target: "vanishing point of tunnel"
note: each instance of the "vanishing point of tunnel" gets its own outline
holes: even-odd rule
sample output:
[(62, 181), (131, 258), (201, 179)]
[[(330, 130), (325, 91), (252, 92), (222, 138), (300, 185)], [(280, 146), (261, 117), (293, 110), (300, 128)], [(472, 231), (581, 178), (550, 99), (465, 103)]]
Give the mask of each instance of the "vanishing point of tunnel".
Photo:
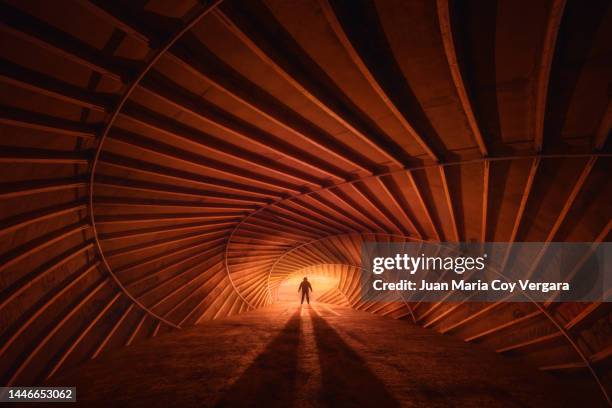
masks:
[[(73, 387), (77, 400), (59, 405), (99, 407), (292, 407), (599, 407), (612, 406), (612, 284), (611, 255), (612, 201), (612, 1), (606, 0), (0, 0), (0, 387), (0, 402), (19, 387)], [(518, 265), (529, 279), (542, 267), (567, 269), (563, 284), (594, 284), (600, 293), (575, 299), (551, 293), (535, 298), (523, 289), (487, 300), (474, 293), (457, 298), (456, 290), (437, 297), (403, 293), (390, 302), (363, 289), (368, 278), (379, 276), (366, 261), (372, 247), (418, 248), (418, 256), (437, 256), (449, 246), (484, 250), (486, 242), (506, 246), (499, 275)], [(550, 250), (585, 247), (585, 255), (548, 263)], [(532, 262), (514, 249), (525, 243), (541, 248)], [(304, 276), (314, 290), (303, 299)], [(421, 267), (416, 276), (434, 276)]]

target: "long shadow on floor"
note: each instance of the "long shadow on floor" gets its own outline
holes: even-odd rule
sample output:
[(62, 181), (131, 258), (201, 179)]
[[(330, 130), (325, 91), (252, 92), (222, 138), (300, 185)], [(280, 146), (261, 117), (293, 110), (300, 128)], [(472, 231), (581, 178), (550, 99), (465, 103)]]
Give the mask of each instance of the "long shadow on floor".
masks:
[(230, 388), (216, 406), (221, 407), (238, 407), (253, 406), (286, 407), (291, 406), (295, 398), (295, 388), (297, 373), (298, 352), (301, 328), (301, 322), (300, 309), (298, 309), (286, 324), (280, 333), (270, 342), (266, 348), (254, 361), (251, 365)]
[[(318, 394), (309, 396), (311, 400), (305, 402), (310, 406), (365, 406), (394, 407), (399, 406), (398, 402), (392, 397), (379, 378), (369, 370), (365, 362), (338, 334), (327, 322), (312, 309), (308, 309), (313, 323), (313, 330), (318, 352), (321, 371), (322, 388)], [(298, 356), (301, 332), (301, 306), (281, 331), (230, 388), (216, 406), (221, 407), (265, 406), (278, 407), (290, 407), (296, 403), (296, 384), (298, 368)]]
[(319, 354), (322, 379), (322, 390), (321, 399), (327, 406), (359, 406), (396, 407), (400, 405), (388, 391), (382, 382), (367, 366), (365, 362), (349, 345), (345, 343), (335, 330), (321, 317), (311, 309), (310, 311), (312, 319), (315, 338)]

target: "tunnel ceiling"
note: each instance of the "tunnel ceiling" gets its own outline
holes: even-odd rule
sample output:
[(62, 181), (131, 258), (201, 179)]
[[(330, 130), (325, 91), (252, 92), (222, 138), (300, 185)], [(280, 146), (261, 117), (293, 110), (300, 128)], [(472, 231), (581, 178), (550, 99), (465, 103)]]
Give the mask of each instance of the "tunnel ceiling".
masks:
[(413, 300), (397, 305), (363, 303), (356, 289), (361, 241), (609, 241), (612, 194), (608, 135), (611, 123), (612, 9), (608, 1), (592, 1), (587, 8), (578, 1), (366, 1), (358, 3), (324, 0), (195, 2), (197, 1), (10, 1), (0, 3), (1, 170), (0, 203), (1, 369), (4, 384), (32, 384), (107, 351), (181, 327), (262, 307), (273, 302), (280, 283), (293, 273), (314, 273), (338, 277), (339, 287), (323, 295), (328, 301), (399, 318), (503, 352), (523, 355), (539, 368), (561, 373), (575, 371), (604, 390), (611, 388), (607, 364), (611, 349), (608, 304), (428, 304)]

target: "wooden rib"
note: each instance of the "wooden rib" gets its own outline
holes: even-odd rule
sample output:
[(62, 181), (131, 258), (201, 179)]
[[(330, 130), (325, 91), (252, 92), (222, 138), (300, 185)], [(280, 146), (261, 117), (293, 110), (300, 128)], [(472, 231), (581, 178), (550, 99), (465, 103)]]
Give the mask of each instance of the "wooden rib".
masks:
[(73, 224), (32, 240), (25, 245), (17, 249), (15, 255), (6, 260), (0, 264), (0, 273), (24, 259), (43, 249), (62, 241), (72, 235), (85, 230), (91, 227), (91, 225), (81, 222)]
[[(579, 261), (575, 266), (568, 276), (563, 280), (566, 282), (570, 282), (573, 278), (580, 270), (592, 255), (599, 245), (602, 242), (606, 239), (612, 228), (612, 218), (593, 241), (589, 249)], [(544, 308), (548, 308), (552, 305), (559, 293), (558, 291), (555, 291), (547, 301), (543, 303)]]
[(535, 138), (534, 143), (536, 152), (541, 152), (543, 148), (544, 131), (549, 82), (550, 82), (550, 76), (558, 35), (565, 7), (566, 0), (552, 0), (550, 7), (545, 36), (543, 40), (541, 58), (538, 70), (535, 94), (535, 115), (534, 132)]
[[(139, 291), (138, 299), (142, 299), (154, 292), (159, 290), (181, 278), (193, 272), (201, 269), (200, 273), (196, 274), (187, 281), (180, 284), (151, 304), (149, 308), (154, 309), (173, 295), (184, 289), (197, 279), (206, 275), (210, 269), (220, 264), (220, 259), (223, 253), (218, 247), (213, 247), (203, 252), (184, 259), (161, 270), (152, 275), (146, 275), (145, 280), (152, 276), (159, 275), (175, 268), (180, 265), (198, 258), (205, 257), (194, 264), (176, 272), (171, 276), (163, 280), (158, 282), (156, 286), (150, 287), (143, 291)], [(133, 286), (133, 281), (129, 286)]]
[(6, 4), (1, 4), (0, 9), (0, 29), (34, 44), (39, 47), (62, 57), (68, 60), (106, 76), (120, 82), (126, 74), (118, 69), (112, 62), (103, 57), (98, 51), (50, 25)]
[(438, 243), (441, 239), (441, 238), (433, 220), (429, 208), (426, 204), (420, 190), (417, 185), (413, 175), (411, 171), (406, 171), (406, 174), (412, 187), (423, 210)]
[(419, 230), (416, 225), (411, 214), (408, 211), (408, 206), (400, 204), (400, 202), (398, 198), (402, 193), (398, 187), (394, 179), (389, 179), (390, 187), (381, 177), (376, 177), (376, 180), (383, 190), (386, 196), (391, 202), (395, 208), (403, 214), (408, 222), (409, 227), (411, 231), (408, 235), (415, 234), (413, 235), (422, 240), (423, 236)]
[(105, 112), (108, 108), (109, 102), (101, 95), (91, 93), (73, 85), (60, 81), (56, 79), (28, 69), (15, 64), (0, 57), (0, 81), (65, 102), (81, 107), (101, 112)]
[(163, 321), (159, 321), (156, 326), (152, 334), (152, 337), (156, 337), (159, 332), (162, 322)]
[(207, 237), (214, 237), (226, 235), (229, 232), (225, 229), (211, 232), (201, 232), (186, 234), (178, 237), (174, 237), (156, 240), (130, 246), (123, 247), (119, 249), (105, 252), (107, 259), (112, 259), (123, 256), (149, 250), (153, 250), (160, 247), (164, 248), (169, 245), (173, 245), (198, 238)]
[[(149, 274), (144, 275), (136, 279), (130, 281), (126, 281), (126, 288), (132, 288), (141, 283), (156, 276), (164, 274), (170, 271), (179, 266), (194, 260), (205, 255), (206, 256), (213, 256), (214, 252), (221, 253), (220, 246), (213, 247), (200, 251), (195, 254), (185, 257), (175, 262), (169, 264), (157, 269), (153, 272)], [(146, 291), (139, 294), (139, 298), (140, 297), (147, 293)], [(154, 286), (149, 290), (155, 290), (158, 286)], [(175, 275), (179, 275), (184, 272), (180, 272)]]
[(240, 214), (233, 212), (208, 212), (206, 213), (175, 213), (153, 214), (146, 213), (144, 214), (133, 214), (109, 215), (99, 216), (98, 224), (134, 224), (154, 222), (184, 221), (195, 220), (218, 219), (237, 219)]
[(363, 229), (367, 231), (371, 229), (371, 226), (370, 226), (360, 218), (351, 213), (340, 206), (336, 203), (324, 197), (320, 194), (313, 194), (310, 198), (314, 200), (316, 204), (323, 206), (328, 212), (337, 216), (339, 220), (347, 221), (357, 226), (358, 231), (359, 230)]
[(463, 79), (457, 55), (454, 41), (448, 0), (437, 0), (437, 12), (441, 35), (447, 62), (455, 88), (471, 131), (479, 148), (481, 155), (485, 157), (488, 156), (488, 151), (474, 114), (470, 100)]
[(256, 153), (252, 153), (194, 128), (190, 127), (131, 103), (122, 110), (120, 116), (149, 129), (160, 132), (166, 135), (180, 140), (197, 148), (223, 156), (229, 162), (236, 162), (241, 163), (248, 168), (258, 168), (294, 182), (311, 184), (318, 188), (322, 186), (321, 180), (311, 176), (297, 169), (283, 164)]
[(56, 270), (77, 257), (93, 249), (93, 245), (91, 242), (87, 242), (83, 245), (79, 246), (76, 250), (61, 254), (60, 258), (55, 258), (56, 262), (34, 276), (29, 278), (22, 284), (7, 294), (3, 296), (0, 302), (0, 310), (4, 308), (7, 305), (44, 278), (50, 273)]
[(87, 186), (87, 182), (80, 179), (76, 179), (64, 178), (66, 179), (34, 180), (25, 182), (5, 183), (0, 184), (0, 199), (10, 199), (44, 193), (82, 188)]
[(352, 191), (356, 193), (360, 202), (367, 203), (374, 213), (367, 211), (368, 217), (373, 220), (382, 220), (386, 222), (385, 229), (391, 228), (396, 233), (401, 235), (405, 232), (402, 228), (401, 224), (391, 212), (386, 208), (382, 202), (380, 202), (376, 196), (370, 192), (368, 188), (362, 183), (353, 183), (349, 185), (352, 187)]
[(571, 371), (575, 370), (586, 369), (587, 367), (586, 363), (582, 362), (574, 362), (552, 365), (544, 366), (540, 366), (538, 370), (547, 371)]
[(105, 257), (98, 236), (95, 219), (94, 204), (94, 184), (96, 176), (96, 170), (99, 158), (105, 141), (119, 114), (139, 83), (143, 78), (158, 61), (186, 32), (190, 30), (198, 23), (223, 0), (217, 0), (203, 5), (197, 5), (190, 9), (179, 28), (175, 31), (155, 50), (148, 55), (143, 66), (135, 77), (128, 85), (123, 92), (113, 111), (110, 115), (102, 132), (100, 138), (92, 163), (90, 171), (88, 196), (89, 200), (89, 216), (92, 224), (92, 228), (95, 244), (103, 266), (114, 282), (124, 295), (135, 303), (145, 312), (173, 327), (179, 327), (174, 324), (157, 315), (138, 302), (125, 288), (122, 283), (115, 274)]
[[(523, 217), (531, 192), (540, 162), (540, 158), (535, 158), (532, 162), (526, 183), (523, 192), (513, 227), (510, 238), (508, 242), (512, 243), (516, 242), (516, 237), (518, 233)], [(501, 270), (503, 271), (509, 258), (511, 245), (509, 245), (501, 265)]]
[(124, 145), (132, 146), (140, 150), (147, 151), (163, 157), (171, 161), (184, 163), (190, 165), (194, 165), (207, 171), (211, 170), (220, 172), (229, 176), (233, 179), (239, 179), (252, 184), (253, 182), (271, 187), (275, 189), (282, 189), (293, 193), (297, 193), (301, 192), (300, 188), (293, 184), (287, 183), (278, 179), (259, 174), (247, 169), (209, 158), (205, 158), (182, 149), (177, 148), (172, 145), (150, 140), (139, 135), (115, 129), (109, 137), (113, 142), (117, 141)]
[[(546, 239), (547, 243), (551, 242), (565, 219), (567, 214), (590, 172), (594, 164), (596, 158), (590, 158), (583, 170), (566, 201), (562, 210), (557, 218)], [(540, 159), (535, 159), (533, 163), (531, 169), (522, 198), (515, 222), (514, 228), (512, 234), (511, 242), (514, 242), (518, 231), (535, 176)], [(527, 276), (530, 276), (539, 264), (545, 252), (545, 248), (538, 253), (538, 254), (530, 269), (527, 273)], [(501, 268), (503, 270), (507, 262), (510, 252), (511, 251), (507, 250)], [(503, 302), (505, 298), (492, 304), (486, 310), (491, 310)]]
[(599, 125), (595, 135), (594, 142), (595, 149), (598, 151), (604, 148), (612, 126), (612, 100), (610, 100), (602, 117)]
[(91, 290), (83, 297), (79, 301), (74, 307), (70, 309), (66, 315), (56, 324), (55, 324), (51, 330), (46, 332), (44, 337), (19, 365), (12, 375), (7, 383), (7, 386), (11, 386), (21, 373), (30, 363), (55, 334), (61, 329), (63, 325), (83, 307), (83, 305), (93, 298), (102, 288), (109, 284), (109, 280), (108, 278), (101, 281), (96, 287)]
[[(339, 144), (332, 138), (323, 135), (321, 131), (306, 122), (294, 112), (289, 113), (288, 108), (283, 106), (284, 114), (271, 107), (279, 103), (266, 104), (262, 99), (253, 98), (254, 95), (266, 94), (269, 103), (273, 98), (262, 90), (257, 92), (245, 93), (236, 92), (231, 86), (224, 85), (210, 78), (206, 78), (220, 89), (289, 131), (293, 134), (327, 152), (342, 162), (347, 162), (367, 172), (372, 170), (360, 163), (360, 159), (368, 161), (366, 157), (356, 158), (354, 152), (350, 152), (346, 147)], [(115, 24), (128, 34), (141, 41), (149, 43), (154, 42), (153, 35), (135, 21), (131, 21), (117, 8), (95, 1), (89, 5), (97, 15), (111, 23)], [(194, 66), (185, 60), (176, 56), (171, 52), (167, 52), (166, 57), (173, 60), (180, 65), (184, 65), (191, 71), (197, 70)], [(238, 76), (227, 71), (223, 76), (227, 78)], [(202, 71), (198, 71), (199, 76), (205, 75)], [(145, 81), (139, 86), (146, 88)], [(255, 87), (254, 83), (249, 86)]]
[(95, 359), (103, 350), (106, 345), (110, 340), (125, 319), (131, 311), (135, 307), (135, 303), (131, 303), (116, 322), (111, 329), (107, 334), (91, 356), (90, 359)]
[[(77, 276), (56, 292), (42, 305), (39, 307), (22, 323), (18, 327), (5, 342), (0, 349), (0, 356), (4, 354), (7, 350), (19, 337), (22, 333), (26, 331), (35, 320), (44, 314), (45, 311), (67, 292), (79, 283), (82, 279), (88, 275), (100, 265), (97, 261), (90, 266), (83, 269)], [(0, 305), (0, 309), (3, 307), (5, 303)]]
[[(76, 348), (86, 336), (101, 319), (106, 313), (120, 297), (123, 294), (119, 291), (102, 309), (89, 323), (80, 333), (76, 339), (69, 346), (62, 354), (58, 360), (54, 365), (46, 377), (47, 379), (54, 375), (61, 367), (68, 357)], [(65, 318), (62, 323), (66, 321)]]
[(0, 123), (17, 127), (54, 133), (71, 137), (87, 139), (94, 139), (97, 135), (97, 126), (85, 124), (42, 114), (11, 107), (4, 105), (0, 105)]
[(612, 346), (608, 345), (607, 347), (595, 353), (590, 357), (590, 361), (595, 364), (598, 364), (610, 359), (612, 355)]
[(98, 17), (113, 25), (132, 37), (142, 42), (150, 48), (154, 48), (157, 41), (149, 30), (145, 30), (143, 27), (135, 25), (135, 22), (129, 21), (126, 16), (121, 14), (116, 5), (105, 1), (95, 0), (90, 0), (79, 3), (82, 5)]
[(28, 148), (11, 148), (3, 146), (0, 146), (0, 163), (39, 164), (88, 164), (89, 162), (82, 152), (77, 153)]
[(405, 163), (397, 157), (397, 153), (388, 148), (380, 146), (374, 138), (368, 132), (363, 130), (335, 110), (327, 103), (316, 96), (307, 86), (303, 84), (293, 75), (278, 64), (273, 57), (266, 52), (221, 10), (217, 9), (212, 13), (240, 40), (263, 61), (271, 67), (283, 78), (314, 104), (349, 130), (362, 141), (368, 144), (371, 148), (387, 158), (392, 163), (400, 167), (404, 167)]
[[(446, 327), (440, 328), (439, 332), (443, 334), (455, 330), (460, 327), (471, 321), (476, 319), (479, 317), (484, 315), (498, 306), (499, 306), (499, 303), (493, 303), (488, 305), (480, 310)], [(504, 301), (510, 299), (510, 296), (506, 296), (501, 300)]]
[(188, 251), (193, 250), (205, 245), (213, 246), (218, 245), (223, 245), (227, 238), (222, 237), (214, 240), (209, 240), (197, 243), (193, 245), (189, 245), (180, 248), (167, 251), (161, 254), (157, 254), (134, 263), (129, 264), (116, 269), (115, 272), (119, 275), (124, 275), (138, 268), (157, 262), (161, 261)]
[(350, 175), (335, 165), (324, 162), (317, 157), (305, 151), (300, 150), (283, 140), (275, 137), (251, 125), (239, 118), (227, 112), (222, 111), (203, 99), (184, 90), (175, 90), (165, 89), (157, 83), (152, 81), (148, 82), (141, 83), (141, 88), (151, 94), (178, 109), (191, 114), (213, 126), (231, 134), (238, 140), (247, 140), (257, 145), (289, 159), (313, 170), (322, 173), (335, 180), (346, 181)]
[(358, 218), (366, 227), (366, 231), (374, 231), (387, 232), (387, 226), (379, 221), (379, 220), (363, 208), (358, 202), (354, 200), (344, 191), (339, 187), (335, 187), (327, 191), (328, 193), (338, 200), (346, 204), (346, 206), (355, 210), (360, 217)]
[(442, 182), (443, 189), (445, 196), (448, 210), (451, 221), (451, 226), (454, 234), (455, 242), (459, 242), (460, 238), (454, 211), (453, 204), (449, 187), (447, 181), (446, 175), (445, 173), (444, 166), (438, 166), (439, 170), (440, 177)]
[(495, 326), (491, 328), (470, 336), (464, 339), (467, 342), (478, 340), (484, 337), (515, 326), (521, 323), (542, 315), (541, 310), (537, 310), (528, 314), (511, 320), (511, 321)]
[(425, 140), (412, 126), (409, 122), (405, 114), (403, 114), (392, 99), (382, 87), (368, 67), (353, 45), (347, 34), (344, 30), (330, 3), (326, 0), (318, 0), (324, 14), (340, 42), (353, 62), (357, 67), (372, 88), (378, 95), (386, 106), (404, 129), (408, 135), (413, 138), (430, 158), (437, 162), (439, 159)]
[(216, 199), (231, 202), (254, 204), (261, 203), (261, 199), (253, 196), (225, 193), (186, 187), (180, 187), (152, 182), (148, 182), (109, 177), (105, 176), (97, 176), (96, 186), (110, 187), (114, 190), (129, 190), (142, 192), (184, 196), (199, 198), (206, 197), (210, 199)]
[(0, 224), (0, 236), (28, 226), (32, 224), (62, 216), (68, 214), (77, 212), (86, 209), (87, 205), (82, 202), (77, 202), (51, 207), (25, 214), (20, 214), (14, 217), (6, 218), (2, 224)]
[(338, 219), (334, 218), (329, 214), (324, 212), (320, 209), (307, 203), (301, 202), (296, 200), (289, 203), (282, 203), (277, 206), (279, 207), (290, 208), (290, 204), (299, 207), (303, 213), (320, 221), (328, 224), (333, 225), (338, 229), (344, 229), (345, 232), (354, 231), (351, 227), (339, 221)]
[(563, 333), (556, 331), (551, 334), (539, 337), (519, 343), (515, 344), (505, 347), (497, 349), (496, 352), (503, 353), (511, 351), (515, 351), (520, 349), (543, 344), (553, 340), (563, 338)]
[[(107, 242), (125, 239), (132, 239), (138, 237), (143, 237), (149, 235), (163, 233), (170, 233), (184, 231), (190, 231), (206, 229), (209, 231), (225, 229), (235, 224), (235, 222), (215, 222), (206, 221), (202, 222), (159, 227), (151, 227), (140, 229), (124, 231), (120, 231), (111, 233), (103, 233), (99, 234), (100, 240)], [(217, 229), (210, 227), (222, 227)]]
[(576, 198), (581, 190), (596, 162), (596, 157), (590, 157), (587, 162), (579, 177), (575, 183), (558, 217), (550, 230), (548, 235), (546, 238), (546, 242), (551, 242), (554, 238), (570, 210)]
[(371, 174), (376, 171), (376, 167), (370, 159), (351, 150), (350, 146), (342, 145), (311, 123), (305, 120), (302, 116), (283, 105), (271, 95), (264, 90), (251, 83), (227, 66), (222, 66), (221, 70), (212, 71), (209, 67), (190, 53), (180, 49), (175, 49), (166, 56), (176, 64), (197, 77), (206, 81), (216, 88), (225, 93), (242, 104), (248, 107), (301, 140), (314, 145), (332, 155), (341, 162), (347, 162), (361, 170)]
[[(195, 275), (185, 282), (177, 286), (151, 304), (149, 308), (155, 309), (174, 295), (189, 287), (193, 283), (200, 278), (206, 277), (205, 273), (200, 273)], [(211, 265), (204, 262), (211, 261), (208, 259), (184, 270), (178, 273), (171, 278), (162, 283), (165, 285), (183, 276), (201, 268), (204, 266), (208, 266), (210, 268), (219, 263), (215, 262)], [(152, 289), (139, 295), (140, 299), (154, 290), (156, 290), (162, 285), (160, 285)], [(204, 281), (208, 281), (212, 277), (208, 276)], [(223, 255), (220, 251), (216, 256)], [(166, 315), (170, 315), (169, 311)]]
[(603, 302), (592, 302), (564, 325), (565, 330), (570, 331), (575, 331), (581, 327), (584, 327), (584, 325), (588, 320), (596, 311), (601, 309), (603, 305), (607, 304)]
[(126, 347), (130, 345), (134, 340), (148, 315), (148, 313), (144, 312), (139, 322), (125, 344)]
[(489, 194), (490, 172), (490, 161), (483, 161), (483, 189), (482, 204), (481, 235), (480, 239), (483, 244), (487, 241), (487, 232), (488, 200)]
[(148, 208), (157, 208), (155, 209), (168, 208), (197, 209), (239, 211), (248, 211), (256, 209), (257, 205), (251, 204), (225, 203), (214, 203), (194, 201), (177, 200), (151, 199), (146, 198), (142, 199), (138, 198), (105, 196), (95, 196), (96, 206), (103, 207), (117, 207), (124, 208), (128, 207), (139, 208), (143, 207)]

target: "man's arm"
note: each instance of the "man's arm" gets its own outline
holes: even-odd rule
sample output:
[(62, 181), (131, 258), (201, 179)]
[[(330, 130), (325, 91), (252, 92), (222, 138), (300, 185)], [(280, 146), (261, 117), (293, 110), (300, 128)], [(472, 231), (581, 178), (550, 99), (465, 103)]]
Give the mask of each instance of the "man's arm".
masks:
[(311, 282), (308, 282), (308, 286), (311, 292), (313, 292), (313, 289), (311, 284), (309, 283)]

